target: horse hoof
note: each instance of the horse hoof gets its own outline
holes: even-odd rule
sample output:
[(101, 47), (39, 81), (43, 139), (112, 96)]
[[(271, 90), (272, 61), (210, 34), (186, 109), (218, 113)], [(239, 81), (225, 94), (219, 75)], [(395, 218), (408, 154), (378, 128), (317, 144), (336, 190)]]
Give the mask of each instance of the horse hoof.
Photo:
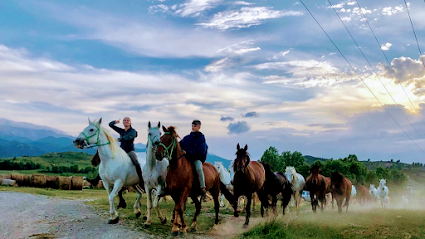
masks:
[(140, 218), (141, 214), (141, 212), (139, 212), (135, 214), (136, 218)]
[(239, 212), (234, 212), (234, 217), (239, 217)]
[(163, 225), (166, 224), (167, 220), (167, 218), (165, 218), (165, 219), (161, 221), (162, 226)]
[(111, 219), (108, 220), (108, 224), (117, 224), (119, 221), (119, 217), (116, 218), (111, 220)]
[(144, 215), (143, 220), (147, 220), (147, 216), (145, 216)]
[(248, 224), (244, 224), (243, 227), (244, 229), (248, 228)]
[(147, 223), (143, 224), (143, 228), (146, 229), (150, 228), (150, 224), (145, 224)]
[(179, 235), (179, 231), (174, 231), (176, 232), (172, 232), (172, 236), (177, 237)]

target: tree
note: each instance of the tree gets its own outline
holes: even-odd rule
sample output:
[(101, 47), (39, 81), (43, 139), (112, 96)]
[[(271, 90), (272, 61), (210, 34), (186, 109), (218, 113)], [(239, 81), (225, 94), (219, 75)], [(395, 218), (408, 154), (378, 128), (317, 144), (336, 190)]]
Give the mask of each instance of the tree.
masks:
[(285, 167), (285, 166), (284, 162), (280, 160), (279, 154), (278, 150), (274, 147), (269, 147), (263, 154), (261, 158), (261, 162), (268, 163), (266, 164), (270, 165), (272, 170), (275, 171), (283, 172)]

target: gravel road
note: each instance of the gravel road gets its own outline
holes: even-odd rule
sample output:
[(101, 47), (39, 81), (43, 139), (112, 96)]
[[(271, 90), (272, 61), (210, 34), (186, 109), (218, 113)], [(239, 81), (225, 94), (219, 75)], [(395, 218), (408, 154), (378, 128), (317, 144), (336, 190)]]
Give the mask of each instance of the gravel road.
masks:
[(69, 200), (23, 193), (13, 192), (0, 192), (0, 238), (101, 238), (153, 238), (153, 236), (136, 230), (127, 225), (120, 223), (116, 225), (107, 225), (107, 219), (108, 217), (107, 212), (100, 213), (80, 200)]

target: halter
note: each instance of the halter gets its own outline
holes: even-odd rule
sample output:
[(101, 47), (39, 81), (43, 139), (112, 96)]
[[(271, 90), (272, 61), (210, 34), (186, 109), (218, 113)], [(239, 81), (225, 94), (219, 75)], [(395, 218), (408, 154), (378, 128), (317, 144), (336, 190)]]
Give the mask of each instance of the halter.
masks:
[[(110, 142), (105, 143), (103, 144), (99, 144), (100, 134), (100, 128), (93, 124), (94, 128), (95, 126), (97, 130), (96, 131), (93, 135), (89, 136), (88, 136), (83, 132), (80, 133), (83, 134), (83, 135), (85, 139), (86, 145), (87, 143), (87, 148), (92, 148), (98, 146), (102, 146), (110, 144)], [(89, 141), (87, 140), (95, 136), (97, 132), (97, 140), (95, 144), (93, 145), (89, 145), (88, 143)]]
[[(149, 143), (153, 144), (151, 145), (154, 146), (152, 140), (151, 140), (149, 135), (148, 134), (148, 139), (147, 145), (148, 147)], [(148, 131), (151, 129), (160, 129), (157, 127), (151, 127)]]
[[(175, 145), (176, 147), (177, 140), (178, 139), (174, 138), (173, 143), (168, 146), (168, 148), (165, 144), (164, 145), (161, 141), (159, 145), (163, 147), (166, 153), (166, 157), (167, 155), (168, 159), (171, 159), (173, 152)], [(168, 132), (164, 132), (164, 135), (169, 134), (171, 133)], [(168, 151), (171, 149), (171, 152)]]

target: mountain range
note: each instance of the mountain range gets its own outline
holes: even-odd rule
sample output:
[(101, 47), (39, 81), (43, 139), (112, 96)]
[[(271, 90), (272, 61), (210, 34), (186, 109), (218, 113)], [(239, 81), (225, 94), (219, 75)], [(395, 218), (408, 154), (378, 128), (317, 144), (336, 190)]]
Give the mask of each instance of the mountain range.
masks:
[[(27, 156), (39, 156), (47, 153), (56, 152), (83, 152), (91, 154), (96, 153), (95, 149), (77, 149), (73, 144), (74, 137), (71, 136), (66, 133), (50, 127), (37, 125), (24, 122), (17, 122), (0, 118), (0, 158), (5, 158)], [(208, 154), (208, 162), (213, 163), (220, 160), (227, 169), (231, 161), (212, 154)], [(135, 152), (146, 152), (146, 146), (142, 143), (137, 143), (135, 146)]]

